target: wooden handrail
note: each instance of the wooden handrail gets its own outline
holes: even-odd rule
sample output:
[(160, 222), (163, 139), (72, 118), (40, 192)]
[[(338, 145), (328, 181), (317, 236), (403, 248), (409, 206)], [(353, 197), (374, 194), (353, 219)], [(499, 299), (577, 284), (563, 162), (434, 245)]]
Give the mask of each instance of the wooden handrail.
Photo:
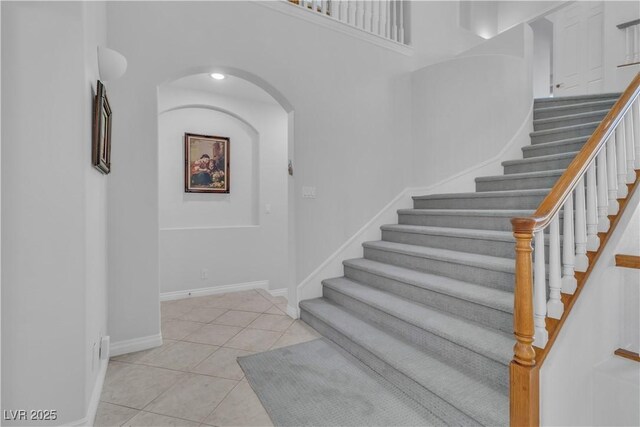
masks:
[[(532, 224), (530, 232), (534, 232), (545, 228), (560, 209), (569, 195), (574, 190), (580, 179), (585, 173), (589, 165), (603, 147), (605, 143), (626, 111), (631, 107), (631, 101), (640, 90), (640, 73), (638, 73), (622, 95), (617, 101), (573, 160), (558, 180), (532, 216), (528, 218), (527, 224)], [(514, 233), (517, 229), (514, 221), (519, 222), (524, 218), (514, 218), (512, 221)]]
[(514, 333), (516, 340), (514, 347), (514, 356), (510, 366), (510, 426), (537, 426), (539, 422), (539, 365), (536, 360), (536, 354), (533, 344), (534, 335), (533, 284), (532, 241), (535, 234), (548, 226), (577, 186), (600, 151), (605, 147), (606, 143), (640, 92), (640, 74), (639, 72), (558, 180), (532, 216), (515, 218), (511, 220), (514, 236), (516, 241), (515, 252), (514, 323)]

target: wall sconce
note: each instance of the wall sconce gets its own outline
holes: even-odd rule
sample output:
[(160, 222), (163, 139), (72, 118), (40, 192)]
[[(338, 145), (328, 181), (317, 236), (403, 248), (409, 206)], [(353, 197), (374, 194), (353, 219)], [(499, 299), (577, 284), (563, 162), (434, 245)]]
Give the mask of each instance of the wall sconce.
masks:
[(122, 76), (125, 72), (127, 68), (127, 61), (125, 57), (117, 51), (104, 47), (98, 46), (98, 64), (100, 79), (103, 81), (107, 81), (114, 80)]

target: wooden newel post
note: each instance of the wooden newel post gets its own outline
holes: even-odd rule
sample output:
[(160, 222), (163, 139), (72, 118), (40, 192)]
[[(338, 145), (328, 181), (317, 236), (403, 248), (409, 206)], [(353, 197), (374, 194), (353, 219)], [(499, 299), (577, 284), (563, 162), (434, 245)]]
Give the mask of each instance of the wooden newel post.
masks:
[(510, 427), (533, 426), (539, 426), (539, 373), (535, 358), (535, 351), (533, 347), (534, 333), (533, 286), (532, 261), (532, 248), (531, 244), (535, 225), (535, 220), (531, 218), (513, 218), (512, 222), (514, 235), (516, 241), (515, 250), (515, 262), (514, 319), (514, 332), (516, 340), (514, 347), (514, 356), (510, 366)]

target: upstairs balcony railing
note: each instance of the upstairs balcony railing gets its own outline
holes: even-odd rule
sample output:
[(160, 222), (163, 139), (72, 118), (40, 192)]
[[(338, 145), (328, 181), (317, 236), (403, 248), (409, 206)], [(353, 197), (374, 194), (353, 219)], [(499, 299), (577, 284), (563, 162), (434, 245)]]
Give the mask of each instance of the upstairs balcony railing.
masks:
[(617, 28), (625, 32), (625, 62), (617, 67), (622, 67), (631, 65), (640, 64), (640, 19), (637, 19), (617, 25)]
[(401, 44), (407, 44), (407, 38), (405, 34), (405, 1), (396, 0), (288, 0), (288, 2), (299, 7), (341, 22), (353, 27)]

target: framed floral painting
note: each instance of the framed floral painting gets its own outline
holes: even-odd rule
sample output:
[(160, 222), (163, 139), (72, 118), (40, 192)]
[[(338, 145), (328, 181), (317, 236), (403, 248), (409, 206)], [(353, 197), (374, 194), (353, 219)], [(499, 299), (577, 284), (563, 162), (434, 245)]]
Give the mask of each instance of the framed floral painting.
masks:
[(230, 193), (230, 139), (226, 137), (193, 134), (191, 133), (185, 133), (184, 141), (185, 149), (185, 192), (192, 193)]

